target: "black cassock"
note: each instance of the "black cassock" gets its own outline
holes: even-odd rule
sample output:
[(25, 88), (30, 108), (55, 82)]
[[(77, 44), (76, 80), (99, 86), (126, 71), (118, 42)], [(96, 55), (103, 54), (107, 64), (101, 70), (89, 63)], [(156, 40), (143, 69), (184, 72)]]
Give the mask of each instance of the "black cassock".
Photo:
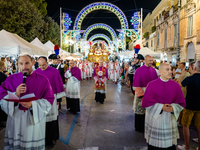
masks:
[[(1, 108), (0, 106), (0, 123), (6, 123), (7, 119), (7, 115)], [(6, 74), (5, 74), (2, 72), (0, 72), (0, 85), (5, 81), (7, 77)]]

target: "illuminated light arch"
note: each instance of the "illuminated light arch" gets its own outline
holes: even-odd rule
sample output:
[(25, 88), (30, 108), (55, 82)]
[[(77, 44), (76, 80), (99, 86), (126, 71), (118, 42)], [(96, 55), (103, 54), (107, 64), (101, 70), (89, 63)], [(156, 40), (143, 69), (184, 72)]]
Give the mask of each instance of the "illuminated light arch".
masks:
[(103, 9), (103, 10), (107, 10), (114, 13), (118, 18), (120, 21), (122, 30), (123, 29), (128, 29), (128, 22), (126, 17), (122, 11), (121, 10), (121, 9), (114, 5), (110, 3), (106, 2), (97, 2), (90, 4), (85, 7), (81, 10), (77, 16), (75, 21), (74, 24), (74, 30), (79, 30), (81, 29), (81, 25), (83, 21), (87, 14), (88, 14), (93, 11)]
[(88, 36), (90, 32), (96, 29), (100, 29), (99, 28), (107, 30), (111, 35), (112, 36), (112, 40), (115, 41), (117, 40), (117, 35), (113, 29), (113, 28), (108, 25), (101, 23), (97, 23), (95, 24), (94, 24), (88, 27), (84, 33), (83, 38), (86, 42), (88, 37)]
[(93, 41), (98, 38), (103, 38), (106, 42), (107, 40), (108, 45), (110, 46), (111, 45), (111, 41), (109, 37), (103, 34), (96, 34), (91, 37), (90, 38), (88, 41)]
[(92, 46), (97, 43), (100, 42), (104, 42), (105, 47), (106, 45), (107, 50), (109, 50), (109, 46), (107, 45), (108, 44), (101, 40), (96, 40), (92, 42)]

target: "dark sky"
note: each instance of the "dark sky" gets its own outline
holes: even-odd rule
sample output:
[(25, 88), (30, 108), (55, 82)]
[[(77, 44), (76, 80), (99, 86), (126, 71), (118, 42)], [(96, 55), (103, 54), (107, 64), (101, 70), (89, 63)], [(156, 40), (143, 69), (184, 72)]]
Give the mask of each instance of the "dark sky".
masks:
[[(74, 22), (79, 12), (86, 6), (90, 4), (95, 2), (99, 2), (100, 1), (88, 0), (46, 0), (47, 4), (48, 4), (47, 7), (48, 15), (52, 17), (55, 21), (59, 23), (59, 11), (61, 6), (63, 8), (63, 12), (65, 12), (69, 14), (73, 22), (71, 27), (69, 29), (73, 29)], [(108, 0), (104, 2), (109, 2), (115, 5), (121, 9), (123, 11), (127, 18), (127, 20), (129, 24), (129, 28), (132, 28), (131, 24), (130, 26), (130, 21), (133, 14), (136, 10), (140, 10), (140, 7), (144, 9), (143, 15), (145, 16), (154, 9), (161, 0)], [(83, 20), (81, 29), (85, 29), (89, 26), (95, 23), (104, 23), (109, 25), (114, 29), (120, 29), (121, 27), (120, 23), (118, 19), (115, 14), (106, 10), (98, 10), (92, 12), (87, 15), (87, 17)], [(107, 35), (106, 31), (102, 31), (100, 29), (94, 32), (99, 33), (103, 33)], [(93, 34), (95, 33), (90, 33)]]

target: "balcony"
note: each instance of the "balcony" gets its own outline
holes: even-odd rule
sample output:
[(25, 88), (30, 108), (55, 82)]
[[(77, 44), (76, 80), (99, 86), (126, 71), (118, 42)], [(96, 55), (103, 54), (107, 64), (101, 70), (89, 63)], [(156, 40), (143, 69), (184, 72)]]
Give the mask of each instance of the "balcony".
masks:
[(161, 24), (164, 20), (164, 16), (163, 16), (160, 18), (159, 19), (157, 22), (157, 26)]
[(150, 38), (156, 37), (156, 32), (155, 32), (151, 34), (150, 34), (149, 38), (152, 39)]
[(164, 20), (168, 18), (169, 16), (169, 11), (165, 12), (163, 16), (164, 16)]
[(175, 11), (175, 7), (174, 6), (170, 8), (172, 9), (169, 10), (169, 16), (172, 16), (173, 15)]

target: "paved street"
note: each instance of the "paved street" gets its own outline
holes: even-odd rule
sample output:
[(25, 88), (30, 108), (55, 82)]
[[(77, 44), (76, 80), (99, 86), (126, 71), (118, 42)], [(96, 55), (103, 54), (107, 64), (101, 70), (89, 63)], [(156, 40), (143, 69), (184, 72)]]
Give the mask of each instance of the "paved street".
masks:
[[(53, 150), (146, 150), (147, 148), (145, 140), (143, 134), (134, 131), (134, 115), (132, 110), (133, 96), (128, 87), (126, 86), (121, 86), (120, 83), (114, 85), (110, 80), (107, 85), (108, 90), (107, 97), (103, 105), (95, 102), (93, 88), (94, 84), (93, 80), (91, 81), (87, 81), (81, 82), (81, 110), (80, 114), (75, 115), (70, 113), (66, 111), (66, 101), (62, 101), (62, 110), (59, 115), (60, 139), (57, 143)], [(4, 129), (0, 130), (0, 149), (3, 149), (3, 145)], [(196, 131), (193, 129), (191, 129), (191, 137), (197, 137)], [(183, 136), (181, 132), (181, 138), (178, 142), (179, 144), (183, 144)], [(197, 144), (191, 141), (191, 144), (193, 148), (197, 147)]]

